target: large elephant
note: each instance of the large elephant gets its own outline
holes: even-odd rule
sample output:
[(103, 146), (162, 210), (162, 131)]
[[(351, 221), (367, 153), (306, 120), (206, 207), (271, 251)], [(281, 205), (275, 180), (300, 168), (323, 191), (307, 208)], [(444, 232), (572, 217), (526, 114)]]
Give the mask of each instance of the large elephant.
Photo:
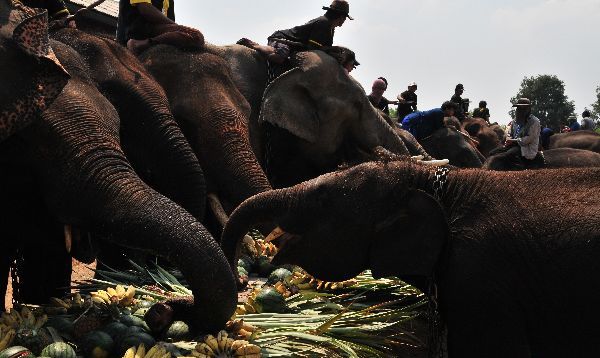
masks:
[(453, 128), (444, 127), (438, 130), (428, 137), (421, 140), (421, 144), (429, 154), (438, 159), (448, 159), (451, 165), (463, 168), (480, 168), (485, 159), (481, 153), (467, 141), (466, 135)]
[(370, 268), (375, 277), (397, 276), (411, 282), (423, 282), (415, 278), (428, 278), (437, 284), (440, 312), (447, 327), (449, 357), (590, 357), (600, 355), (600, 347), (598, 322), (600, 315), (593, 297), (599, 293), (600, 281), (600, 194), (600, 181), (591, 179), (600, 176), (600, 168), (546, 170), (518, 172), (490, 172), (478, 170), (455, 170), (447, 173), (404, 162), (381, 163), (372, 162), (357, 166), (348, 170), (328, 174), (290, 188), (260, 194), (243, 203), (232, 215), (223, 235), (222, 248), (234, 268), (241, 237), (256, 220), (273, 219), (287, 233), (274, 260), (275, 264), (297, 264), (320, 279), (334, 281), (349, 279)]
[[(3, 213), (9, 212), (14, 208), (6, 208), (4, 198), (14, 198), (13, 192), (27, 192), (44, 204), (54, 223), (73, 225), (102, 235), (106, 239), (123, 246), (144, 250), (167, 259), (180, 268), (193, 290), (195, 301), (190, 309), (191, 319), (199, 329), (212, 331), (220, 329), (231, 316), (237, 302), (235, 279), (223, 254), (216, 242), (199, 222), (192, 215), (175, 203), (151, 188), (138, 176), (121, 147), (119, 114), (109, 101), (98, 91), (85, 62), (76, 51), (66, 45), (53, 41), (52, 47), (71, 77), (62, 91), (34, 123), (4, 141), (0, 149), (2, 168), (12, 168), (7, 185), (0, 185)], [(35, 17), (24, 20), (18, 25), (32, 31), (27, 43), (48, 46), (47, 23)], [(19, 222), (2, 222), (3, 234), (16, 239), (22, 227), (13, 226), (27, 220), (27, 216)], [(20, 73), (20, 66), (36, 60), (28, 58), (29, 54), (23, 52), (11, 62), (2, 64)], [(3, 40), (2, 56), (11, 44), (6, 38), (3, 26), (1, 33)], [(151, 140), (154, 146), (167, 146), (154, 136)], [(7, 263), (5, 256), (10, 254), (9, 250), (3, 250), (2, 265)], [(19, 206), (26, 208), (37, 203), (23, 202)], [(41, 246), (47, 237), (37, 236)], [(10, 2), (2, 0), (2, 5)]]
[(567, 133), (551, 135), (549, 143), (549, 149), (564, 148), (572, 148), (588, 150), (600, 153), (600, 134), (593, 131), (589, 131), (578, 131)]
[(600, 154), (587, 150), (568, 148), (558, 148), (556, 149), (550, 149), (542, 152), (543, 159), (540, 163), (539, 167), (534, 168), (525, 166), (519, 157), (515, 157), (515, 153), (508, 151), (503, 152), (489, 156), (483, 165), (484, 169), (503, 171), (510, 170), (540, 169), (545, 168), (551, 169), (560, 168), (595, 167), (600, 167)]

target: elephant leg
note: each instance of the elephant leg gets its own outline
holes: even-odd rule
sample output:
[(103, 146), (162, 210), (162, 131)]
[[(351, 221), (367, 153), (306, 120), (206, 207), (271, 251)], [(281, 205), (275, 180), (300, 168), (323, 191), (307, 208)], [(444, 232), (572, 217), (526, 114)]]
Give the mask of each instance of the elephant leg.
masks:
[(23, 264), (18, 274), (23, 282), (20, 288), (22, 302), (33, 304), (44, 304), (49, 302), (50, 297), (63, 297), (70, 292), (70, 288), (72, 265), (72, 259), (65, 246), (63, 229), (62, 225), (46, 217), (41, 220), (36, 226), (29, 230), (23, 250)]

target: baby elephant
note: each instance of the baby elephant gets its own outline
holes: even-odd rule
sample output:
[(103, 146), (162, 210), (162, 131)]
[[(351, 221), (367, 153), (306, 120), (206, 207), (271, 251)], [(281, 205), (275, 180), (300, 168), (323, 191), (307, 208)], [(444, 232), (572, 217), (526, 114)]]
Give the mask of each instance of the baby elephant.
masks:
[(271, 219), (288, 234), (280, 239), (280, 250), (275, 259), (276, 264), (298, 264), (321, 280), (336, 281), (349, 279), (370, 268), (376, 277), (396, 276), (416, 284), (424, 278), (434, 279), (438, 287), (440, 310), (448, 332), (449, 357), (600, 357), (600, 313), (595, 298), (600, 291), (600, 168), (546, 170), (513, 172), (432, 169), (404, 162), (378, 163), (373, 162), (319, 177), (290, 188), (263, 193), (249, 199), (236, 209), (223, 233), (222, 246), (234, 270), (241, 239), (254, 223)]

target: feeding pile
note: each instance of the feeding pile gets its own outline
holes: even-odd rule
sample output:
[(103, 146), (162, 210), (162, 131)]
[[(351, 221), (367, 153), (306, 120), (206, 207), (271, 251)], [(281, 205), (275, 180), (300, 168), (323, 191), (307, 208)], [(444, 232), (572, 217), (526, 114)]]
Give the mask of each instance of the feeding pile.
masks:
[(0, 357), (117, 357), (137, 358), (142, 357), (248, 357), (329, 357), (340, 356), (359, 357), (416, 356), (423, 351), (424, 344), (414, 332), (420, 329), (420, 315), (426, 302), (425, 297), (415, 289), (399, 280), (385, 279), (375, 280), (368, 271), (350, 281), (334, 283), (317, 280), (298, 267), (289, 266), (276, 268), (270, 264), (270, 259), (276, 252), (276, 248), (255, 232), (245, 243), (245, 254), (239, 261), (239, 272), (250, 280), (249, 288), (245, 294), (241, 294), (238, 306), (231, 320), (222, 331), (206, 335), (198, 334), (185, 321), (176, 321), (161, 334), (152, 333), (144, 321), (144, 315), (153, 305), (173, 297), (191, 295), (184, 280), (177, 270), (166, 270), (157, 264), (145, 268), (131, 261), (132, 269), (124, 272), (115, 270), (97, 270), (95, 279), (78, 284), (76, 293), (64, 298), (55, 298), (46, 306), (25, 306), (3, 314), (0, 321)]

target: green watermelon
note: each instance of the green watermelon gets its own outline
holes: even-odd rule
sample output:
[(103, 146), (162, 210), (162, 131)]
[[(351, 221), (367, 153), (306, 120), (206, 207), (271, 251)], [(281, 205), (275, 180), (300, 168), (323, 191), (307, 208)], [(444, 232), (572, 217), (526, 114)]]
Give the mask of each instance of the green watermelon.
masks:
[(238, 260), (238, 267), (243, 267), (248, 273), (251, 272), (254, 261), (250, 257), (244, 256)]
[(136, 326), (141, 327), (145, 329), (147, 329), (147, 325), (143, 319), (137, 316), (131, 315), (122, 315), (119, 320), (122, 323), (129, 327)]
[(72, 320), (61, 316), (55, 316), (49, 318), (47, 324), (45, 325), (54, 328), (59, 332), (71, 335), (73, 334), (73, 331), (74, 325)]
[(170, 341), (177, 342), (185, 340), (190, 337), (190, 328), (185, 322), (181, 321), (175, 321), (170, 326), (165, 334), (165, 338), (169, 339)]
[(43, 349), (40, 355), (51, 358), (76, 358), (76, 354), (73, 348), (69, 344), (62, 342), (57, 342), (49, 345)]
[(268, 279), (267, 284), (274, 284), (278, 282), (285, 282), (286, 279), (292, 275), (292, 272), (284, 268), (278, 268), (270, 274)]
[(110, 353), (114, 347), (114, 341), (108, 333), (100, 331), (93, 331), (84, 336), (84, 337), (81, 341), (80, 347), (83, 351), (85, 353), (85, 357), (101, 358), (105, 358), (109, 357)]
[(287, 306), (284, 297), (275, 289), (270, 287), (260, 291), (254, 299), (254, 306), (258, 313), (285, 313), (287, 310)]
[(128, 331), (129, 327), (124, 324), (120, 322), (111, 322), (102, 328), (101, 330), (109, 335), (113, 340), (113, 341), (117, 341), (120, 337), (122, 337), (127, 334), (125, 333)]
[(269, 258), (264, 256), (261, 256), (257, 261), (257, 270), (260, 276), (263, 277), (268, 277), (271, 273), (271, 272), (275, 270), (275, 266), (271, 264), (271, 262)]

